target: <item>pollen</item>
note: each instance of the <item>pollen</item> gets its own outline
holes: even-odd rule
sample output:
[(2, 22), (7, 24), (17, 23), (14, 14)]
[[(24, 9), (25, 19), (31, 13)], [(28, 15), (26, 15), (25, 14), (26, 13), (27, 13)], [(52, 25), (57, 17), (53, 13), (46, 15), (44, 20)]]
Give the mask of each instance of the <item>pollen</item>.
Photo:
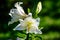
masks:
[(27, 24), (28, 32), (32, 26), (33, 22), (32, 21), (28, 21)]

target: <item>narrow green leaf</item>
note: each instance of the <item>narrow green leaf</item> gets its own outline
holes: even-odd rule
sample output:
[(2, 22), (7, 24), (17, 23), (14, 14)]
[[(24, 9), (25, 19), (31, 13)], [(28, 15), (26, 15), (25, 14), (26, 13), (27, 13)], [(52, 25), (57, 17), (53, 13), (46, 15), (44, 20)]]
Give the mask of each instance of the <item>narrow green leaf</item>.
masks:
[(28, 7), (28, 13), (30, 13), (30, 9)]

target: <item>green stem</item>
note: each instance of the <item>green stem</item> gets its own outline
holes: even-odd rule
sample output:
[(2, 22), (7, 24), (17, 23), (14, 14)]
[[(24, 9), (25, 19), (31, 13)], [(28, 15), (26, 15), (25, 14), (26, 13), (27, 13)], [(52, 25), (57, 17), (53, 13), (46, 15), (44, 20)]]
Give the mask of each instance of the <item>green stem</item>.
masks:
[(24, 40), (29, 40), (29, 34), (28, 32), (26, 39)]

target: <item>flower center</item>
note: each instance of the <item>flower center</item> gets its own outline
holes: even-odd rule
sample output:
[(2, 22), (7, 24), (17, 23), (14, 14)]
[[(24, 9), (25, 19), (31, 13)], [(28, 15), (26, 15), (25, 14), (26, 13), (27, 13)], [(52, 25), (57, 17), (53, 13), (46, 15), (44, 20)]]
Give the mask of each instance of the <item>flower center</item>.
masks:
[(28, 32), (32, 26), (33, 22), (29, 21), (27, 21), (27, 24)]

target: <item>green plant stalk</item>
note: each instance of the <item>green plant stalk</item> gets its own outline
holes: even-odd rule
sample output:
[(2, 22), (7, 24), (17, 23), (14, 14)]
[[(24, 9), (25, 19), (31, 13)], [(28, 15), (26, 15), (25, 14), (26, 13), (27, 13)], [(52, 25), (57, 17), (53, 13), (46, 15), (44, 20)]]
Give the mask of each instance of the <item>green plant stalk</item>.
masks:
[(24, 40), (29, 40), (29, 34), (28, 32), (26, 39)]

